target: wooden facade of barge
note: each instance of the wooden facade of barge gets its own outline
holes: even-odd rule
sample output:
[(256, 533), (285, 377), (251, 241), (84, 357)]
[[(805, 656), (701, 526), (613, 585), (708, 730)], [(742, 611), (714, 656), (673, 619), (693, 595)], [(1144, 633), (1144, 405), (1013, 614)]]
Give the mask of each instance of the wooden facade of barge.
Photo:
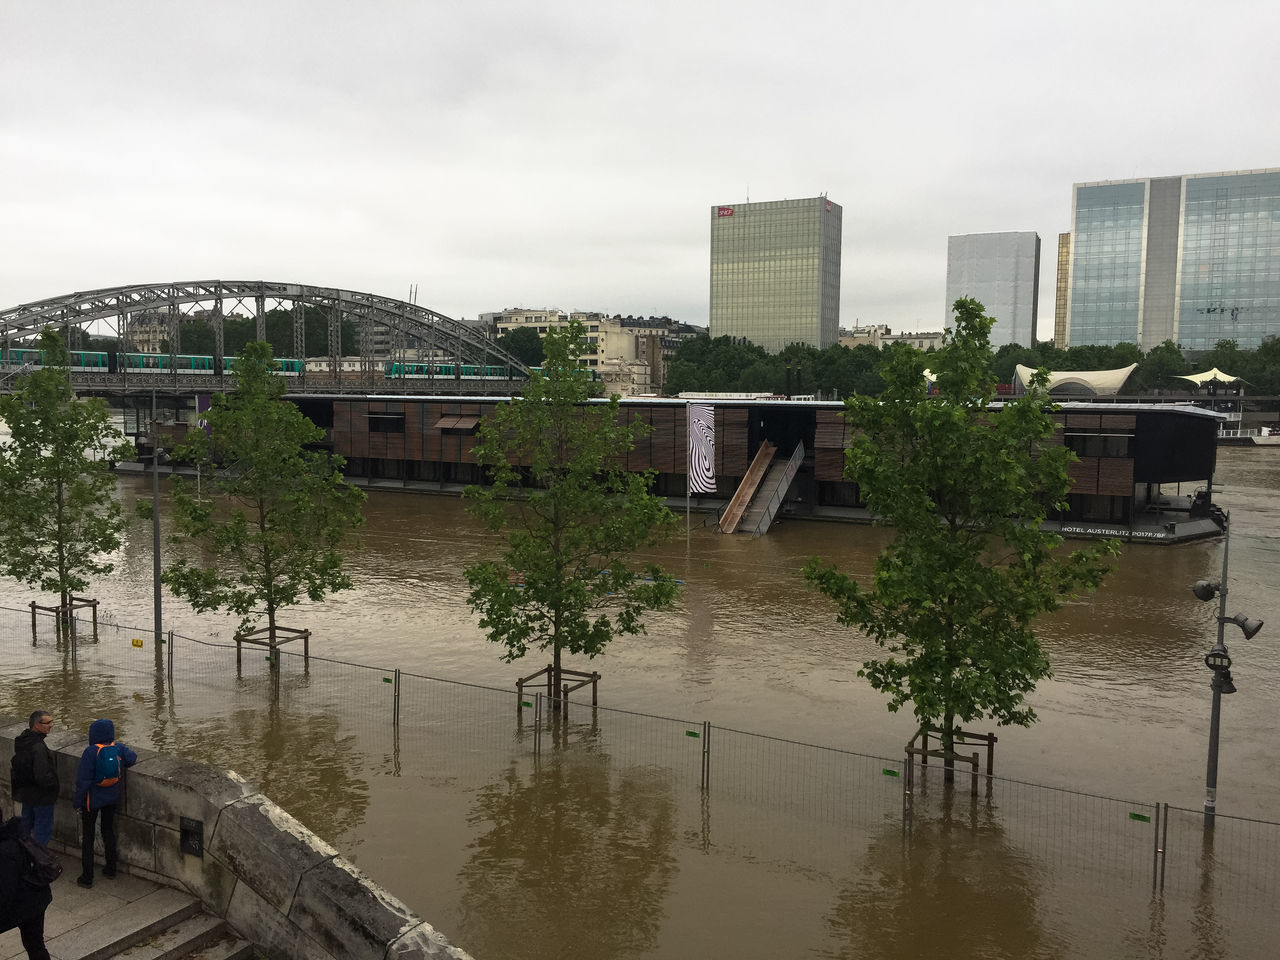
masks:
[[(1218, 416), (1191, 406), (1067, 402), (1053, 415), (1061, 427), (1052, 442), (1069, 445), (1081, 459), (1071, 466), (1072, 488), (1066, 509), (1050, 519), (1063, 522), (1132, 525), (1162, 501), (1161, 487), (1191, 485), (1210, 489), (1216, 461)], [(448, 487), (484, 482), (473, 455), (479, 422), (502, 400), (449, 397), (366, 397), (334, 396), (296, 399), (303, 412), (326, 431), (330, 448), (347, 460), (346, 474), (354, 480)], [(789, 456), (798, 442), (805, 444), (804, 462), (788, 494), (784, 513), (820, 515), (824, 509), (861, 509), (857, 486), (844, 477), (845, 452), (850, 438), (842, 404), (833, 402), (758, 400), (710, 400), (715, 414), (716, 495), (704, 495), (704, 502), (730, 499), (763, 441), (773, 441), (780, 456)], [(643, 420), (652, 429), (628, 456), (627, 469), (657, 471), (656, 492), (667, 497), (684, 497), (686, 488), (687, 402), (640, 397), (622, 401), (621, 416)]]

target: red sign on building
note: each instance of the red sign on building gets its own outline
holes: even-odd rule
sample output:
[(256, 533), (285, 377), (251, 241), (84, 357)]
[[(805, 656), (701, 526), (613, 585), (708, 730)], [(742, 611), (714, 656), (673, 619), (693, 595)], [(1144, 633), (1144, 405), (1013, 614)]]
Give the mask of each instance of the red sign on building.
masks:
[(734, 216), (734, 208), (730, 206), (720, 206), (717, 211), (717, 216), (720, 218)]

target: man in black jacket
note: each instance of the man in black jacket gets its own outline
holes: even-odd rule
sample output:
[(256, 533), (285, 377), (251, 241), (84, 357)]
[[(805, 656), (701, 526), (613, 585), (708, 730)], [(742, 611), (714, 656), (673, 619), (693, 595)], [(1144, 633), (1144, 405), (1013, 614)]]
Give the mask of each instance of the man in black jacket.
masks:
[(45, 742), (45, 738), (52, 728), (54, 718), (47, 710), (37, 710), (30, 715), (28, 728), (15, 740), (14, 753), (11, 763), (11, 778), (12, 796), (15, 804), (21, 803), (22, 823), (37, 842), (47, 847), (51, 838), (54, 814), (54, 806), (59, 794), (59, 782), (54, 759)]
[(21, 878), (27, 866), (27, 854), (18, 839), (25, 830), (20, 819), (15, 817), (0, 825), (0, 933), (17, 926), (29, 960), (51, 960), (44, 939), (44, 924), (45, 912), (52, 898), (49, 885), (34, 886)]

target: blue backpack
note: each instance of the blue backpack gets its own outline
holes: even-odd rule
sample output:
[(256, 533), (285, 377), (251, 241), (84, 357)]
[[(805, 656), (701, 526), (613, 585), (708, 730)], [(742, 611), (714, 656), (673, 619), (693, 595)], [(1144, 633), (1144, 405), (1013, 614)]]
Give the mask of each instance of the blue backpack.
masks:
[(95, 785), (99, 787), (108, 787), (116, 785), (119, 781), (122, 768), (119, 748), (112, 742), (107, 744), (97, 744), (98, 751), (96, 755), (93, 780)]

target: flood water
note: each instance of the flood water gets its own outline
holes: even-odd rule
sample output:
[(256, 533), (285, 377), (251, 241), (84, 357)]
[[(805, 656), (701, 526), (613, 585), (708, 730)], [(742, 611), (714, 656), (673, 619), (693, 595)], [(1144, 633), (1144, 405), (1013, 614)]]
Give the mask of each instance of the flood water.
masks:
[[(548, 730), (533, 757), (531, 716), (515, 717), (513, 694), (405, 679), (400, 731), (389, 722), (393, 670), (507, 690), (546, 660), (503, 664), (466, 607), (463, 568), (502, 549), (453, 498), (374, 491), (349, 566), (357, 589), (291, 613), (288, 623), (312, 629), (311, 654), (379, 669), (314, 663), (273, 707), (259, 666), (247, 666), (238, 680), (225, 651), (177, 644), (174, 690), (153, 682), (151, 525), (131, 525), (115, 574), (90, 591), (102, 602), (103, 639), (72, 668), (20, 643), (23, 615), (0, 612), (0, 660), (12, 678), (0, 698), (2, 712), (25, 715), (35, 700), (71, 723), (114, 714), (124, 739), (237, 769), (476, 957), (872, 957), (1273, 956), (1277, 863), (1246, 859), (1277, 854), (1277, 831), (1219, 836), (1216, 864), (1245, 857), (1251, 900), (1231, 924), (1217, 919), (1192, 817), (1178, 821), (1167, 886), (1188, 895), (1151, 902), (1151, 833), (1127, 833), (1135, 803), (1202, 806), (1211, 691), (1203, 657), (1214, 640), (1217, 604), (1197, 601), (1189, 585), (1220, 576), (1223, 542), (1127, 546), (1102, 590), (1069, 603), (1039, 624), (1055, 673), (1033, 696), (1038, 724), (997, 730), (996, 775), (1103, 798), (1002, 783), (996, 800), (976, 803), (926, 782), (909, 837), (904, 838), (900, 782), (883, 773), (915, 731), (910, 714), (892, 714), (855, 671), (874, 646), (835, 622), (834, 611), (797, 576), (808, 557), (827, 556), (853, 575), (868, 573), (888, 532), (865, 526), (789, 521), (762, 538), (724, 537), (697, 524), (653, 555), (685, 583), (677, 608), (648, 618), (648, 635), (618, 640), (603, 657), (568, 665), (601, 672), (599, 717), (581, 709), (563, 730)], [(1217, 500), (1232, 513), (1228, 609), (1268, 623), (1251, 642), (1227, 625), (1237, 695), (1224, 697), (1217, 805), (1221, 814), (1280, 821), (1280, 743), (1274, 734), (1280, 698), (1280, 450), (1220, 449)], [(166, 593), (164, 625), (194, 639), (230, 640), (232, 622), (195, 613)], [(700, 792), (697, 732), (704, 720), (721, 728), (710, 742), (719, 779)], [(150, 479), (121, 477), (124, 505), (150, 497)], [(5, 581), (0, 606), (22, 609), (34, 595)], [(815, 753), (786, 740), (838, 748), (886, 761)]]

